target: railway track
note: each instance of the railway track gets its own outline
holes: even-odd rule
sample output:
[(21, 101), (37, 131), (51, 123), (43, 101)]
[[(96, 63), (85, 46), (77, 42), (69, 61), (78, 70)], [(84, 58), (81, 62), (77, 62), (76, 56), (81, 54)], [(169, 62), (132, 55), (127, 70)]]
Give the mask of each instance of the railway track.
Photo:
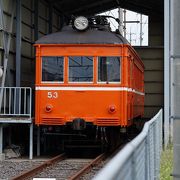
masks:
[(107, 154), (103, 153), (104, 154), (101, 154), (94, 159), (93, 160), (89, 159), (74, 159), (66, 158), (68, 157), (64, 154), (61, 154), (45, 162), (40, 165), (15, 177), (11, 178), (11, 180), (16, 180), (33, 179), (34, 177), (39, 178), (56, 178), (56, 180), (62, 180), (66, 179), (69, 180), (73, 180), (80, 179), (83, 175), (89, 171), (95, 166), (97, 165), (105, 159), (107, 158)]
[[(82, 159), (68, 158), (68, 156), (64, 153), (59, 155), (51, 159), (46, 161), (39, 165), (29, 170), (24, 172), (21, 174), (11, 178), (9, 179), (14, 180), (29, 180), (35, 178), (54, 178), (57, 180), (74, 180), (78, 179), (87, 180), (92, 178), (109, 160), (125, 146), (128, 141), (126, 141), (113, 151), (108, 153), (104, 153), (99, 155), (94, 159), (86, 159), (80, 158)], [(138, 134), (135, 134), (131, 136), (133, 137)]]
[(127, 142), (122, 144), (118, 147), (112, 151), (107, 153), (103, 153), (99, 155), (95, 158), (94, 159), (90, 159), (78, 158), (79, 159), (74, 158), (70, 158), (64, 153), (54, 157), (31, 169), (27, 171), (22, 172), (21, 174), (11, 178), (9, 179), (14, 180), (31, 180), (34, 178), (54, 178), (57, 180), (75, 180), (79, 179), (84, 180), (88, 180), (95, 176), (100, 169), (102, 169), (105, 164), (126, 145)]
[(10, 179), (13, 180), (23, 180), (31, 177), (39, 172), (40, 172), (44, 169), (50, 166), (51, 166), (56, 163), (60, 161), (61, 161), (66, 158), (66, 156), (64, 153), (59, 155), (51, 159), (33, 168), (28, 171), (23, 172), (23, 173), (12, 178)]

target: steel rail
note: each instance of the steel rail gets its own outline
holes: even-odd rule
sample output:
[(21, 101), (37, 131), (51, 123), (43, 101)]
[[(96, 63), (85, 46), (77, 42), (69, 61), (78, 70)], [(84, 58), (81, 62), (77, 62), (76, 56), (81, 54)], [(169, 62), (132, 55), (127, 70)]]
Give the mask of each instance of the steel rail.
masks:
[(83, 175), (89, 171), (96, 165), (107, 157), (107, 154), (104, 153), (100, 155), (93, 160), (89, 163), (83, 168), (72, 176), (67, 179), (69, 180), (75, 180), (79, 179)]
[(10, 179), (13, 180), (23, 180), (33, 176), (34, 175), (38, 173), (43, 170), (43, 169), (52, 165), (55, 164), (55, 163), (65, 159), (66, 156), (64, 152), (63, 154), (58, 155), (51, 159), (39, 165), (34, 168), (30, 169), (32, 170), (26, 171), (23, 173), (12, 178)]

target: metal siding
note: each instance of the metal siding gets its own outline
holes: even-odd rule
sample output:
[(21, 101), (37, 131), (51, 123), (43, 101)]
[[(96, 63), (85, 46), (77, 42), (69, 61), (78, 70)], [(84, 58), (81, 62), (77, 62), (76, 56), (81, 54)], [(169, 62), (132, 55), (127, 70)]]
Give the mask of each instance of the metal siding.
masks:
[(22, 3), (22, 4), (31, 9), (32, 7), (32, 1), (34, 0), (23, 0)]
[(155, 60), (153, 59), (147, 59), (149, 60), (144, 60), (143, 62), (146, 68), (146, 70), (151, 71), (149, 70), (153, 70), (162, 71), (164, 67), (164, 63), (163, 63), (162, 59)]
[(148, 117), (146, 118), (154, 116), (159, 110), (161, 107), (157, 106), (158, 107), (152, 106), (145, 106), (145, 116), (143, 117)]
[(52, 30), (54, 30), (51, 32), (57, 32), (59, 30), (60, 24), (60, 17), (57, 13), (56, 10), (54, 13), (53, 11), (53, 17), (52, 22), (53, 20), (53, 26)]
[[(4, 26), (5, 27), (1, 26), (2, 30), (6, 31), (7, 33), (7, 31), (11, 33), (10, 26), (11, 28), (11, 16), (12, 10), (14, 6), (12, 6), (12, 2), (14, 1), (11, 0), (2, 0), (3, 4), (2, 4), (1, 8), (3, 8), (3, 17), (0, 17), (4, 19)], [(3, 47), (4, 49), (3, 44), (3, 35), (2, 37), (3, 31), (1, 31), (0, 34), (0, 40), (1, 38), (0, 45), (0, 55), (1, 63), (0, 65), (3, 66), (3, 53), (4, 55), (3, 50), (4, 52)], [(14, 49), (15, 45), (14, 38), (12, 35), (11, 40), (12, 38), (10, 45), (10, 54), (13, 49)], [(13, 24), (12, 33), (15, 33), (15, 19), (13, 19)], [(14, 85), (9, 83), (10, 81), (11, 83), (11, 79), (13, 79), (13, 76), (11, 76), (11, 78), (10, 78), (8, 83), (10, 85)], [(3, 82), (3, 78), (1, 78), (2, 83)], [(6, 37), (6, 43), (8, 42)], [(8, 74), (9, 70), (7, 73)]]
[(163, 71), (151, 70), (153, 71), (147, 71), (145, 68), (145, 83), (149, 81), (150, 82), (154, 81), (155, 82), (163, 82), (163, 76), (164, 78), (163, 74)]
[[(34, 28), (33, 30), (34, 22), (34, 9), (33, 5), (35, 0), (30, 1), (28, 0), (23, 0), (22, 3), (22, 54), (21, 59), (22, 65), (21, 63), (22, 76), (21, 74), (22, 80), (22, 84), (20, 85), (27, 85), (27, 84), (31, 86), (34, 84), (34, 80), (32, 77), (34, 74), (34, 61), (31, 60), (35, 57), (34, 53), (34, 49), (33, 45), (34, 41)], [(39, 32), (40, 36), (45, 36), (43, 35), (48, 34), (48, 16), (49, 10), (48, 12), (49, 7), (47, 3), (44, 2), (46, 1), (40, 0), (39, 5)], [(10, 69), (10, 78), (11, 84), (9, 85), (13, 86), (14, 78), (15, 74), (15, 51), (16, 53), (15, 44), (15, 38), (13, 35), (12, 38), (10, 48), (10, 53), (9, 58), (8, 65)], [(10, 22), (11, 16), (11, 10), (12, 0), (3, 0), (4, 8), (4, 12), (5, 30), (9, 30), (8, 29)], [(53, 21), (54, 31), (57, 31), (59, 26), (59, 17), (57, 16), (61, 16), (54, 10), (53, 11)], [(0, 62), (2, 61), (2, 57), (3, 51), (2, 32), (0, 32)], [(17, 33), (15, 31), (16, 20), (14, 18), (13, 29), (13, 33)]]
[(28, 26), (24, 24), (22, 24), (22, 31), (23, 29), (22, 34), (22, 38), (23, 38), (29, 41), (32, 41), (32, 31), (31, 27)]
[(162, 94), (148, 94), (145, 99), (145, 102), (146, 106), (157, 106), (155, 107), (160, 106), (160, 108), (163, 103), (163, 101), (164, 95)]
[[(162, 94), (163, 90), (164, 90), (163, 87), (163, 81), (162, 83), (160, 82), (156, 82), (158, 83), (152, 82), (153, 83), (150, 82), (146, 83), (145, 88), (145, 90), (146, 94), (153, 93)], [(156, 89), (155, 87), (156, 85)]]
[[(22, 21), (29, 25), (31, 25), (32, 17), (32, 12), (26, 8), (30, 8), (25, 4), (26, 5), (23, 4), (22, 7)], [(23, 3), (23, 0), (22, 2)]]
[(135, 48), (138, 53), (139, 53), (140, 57), (144, 60), (150, 59), (153, 60), (157, 60), (161, 59), (162, 60), (164, 56), (164, 48), (161, 46), (157, 46), (151, 47), (153, 46), (141, 47), (140, 46), (138, 47), (136, 46)]
[(23, 42), (22, 45), (22, 51), (23, 55), (31, 57), (32, 55), (30, 49), (31, 51), (32, 45), (31, 44), (27, 42)]
[(48, 23), (43, 19), (39, 18), (39, 32), (40, 30), (41, 34), (46, 34), (44, 35), (48, 34)]
[(45, 1), (40, 0), (39, 3), (39, 16), (44, 18), (44, 19), (48, 20), (48, 10), (49, 6), (46, 2), (45, 4)]
[[(22, 44), (22, 57), (21, 61), (22, 61), (21, 67), (22, 73), (22, 85), (28, 85), (32, 86), (34, 83), (34, 75), (35, 67), (33, 59), (35, 58), (33, 45), (34, 43), (34, 28), (33, 30), (34, 22), (34, 9), (33, 5), (35, 0), (31, 1), (27, 0), (23, 0), (22, 3), (22, 39), (23, 37)], [(49, 15), (49, 6), (45, 1), (41, 0), (39, 2), (39, 18), (38, 16), (39, 23), (38, 27), (39, 31), (39, 37), (41, 37), (48, 33)], [(58, 26), (57, 21), (59, 15), (57, 14), (55, 10), (53, 10), (53, 22), (53, 26)], [(57, 31), (57, 28), (54, 30)]]
[(149, 19), (149, 46), (163, 46), (164, 44), (164, 38), (163, 34), (164, 34), (163, 22), (163, 18), (159, 16), (150, 16)]
[(146, 118), (150, 118), (157, 113), (160, 108), (163, 107), (164, 103), (164, 78), (164, 73), (163, 69), (164, 61), (163, 47), (136, 47), (136, 50), (142, 59), (143, 62), (145, 66), (145, 113), (144, 117)]

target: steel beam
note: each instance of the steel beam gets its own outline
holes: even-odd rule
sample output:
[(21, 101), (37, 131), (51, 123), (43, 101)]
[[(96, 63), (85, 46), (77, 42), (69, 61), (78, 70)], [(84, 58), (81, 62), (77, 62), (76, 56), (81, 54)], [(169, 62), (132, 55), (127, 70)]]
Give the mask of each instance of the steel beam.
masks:
[[(0, 28), (2, 32), (2, 38), (4, 53), (3, 62), (3, 66), (4, 70), (3, 75), (1, 82), (1, 87), (4, 87), (5, 82), (6, 78), (6, 72), (8, 65), (7, 67), (9, 53), (11, 40), (12, 31), (14, 18), (14, 12), (15, 10), (14, 5), (14, 1), (12, 1), (11, 9), (10, 10), (11, 14), (11, 18), (10, 23), (7, 27), (5, 26), (4, 15), (4, 9), (3, 2), (4, 1), (0, 0)], [(7, 28), (8, 26), (8, 30)]]
[(12, 137), (11, 139), (12, 135), (12, 128), (13, 127), (9, 126), (8, 131), (8, 146), (11, 146), (12, 142)]
[(37, 156), (40, 156), (40, 126), (38, 126), (37, 129)]
[(33, 159), (33, 123), (30, 124), (29, 138), (29, 159)]
[[(3, 2), (4, 1), (0, 0), (0, 28), (2, 32), (2, 39), (4, 52), (3, 59), (3, 75), (1, 81), (1, 87), (4, 87), (6, 80), (6, 71), (9, 72), (10, 72), (8, 66), (8, 62), (10, 47), (11, 39), (11, 35), (13, 27), (14, 15), (15, 8), (14, 7), (14, 1), (12, 1), (12, 3), (10, 11), (12, 14), (11, 13), (11, 18), (10, 23), (8, 27), (8, 31), (5, 27), (4, 14), (4, 7)], [(3, 92), (1, 89), (0, 94), (0, 108), (1, 110), (2, 102)]]
[(0, 154), (4, 153), (3, 152), (3, 126), (4, 125), (0, 124)]
[[(170, 54), (172, 66), (171, 73), (172, 80), (171, 85), (172, 83), (171, 97), (172, 101), (171, 102), (171, 116), (174, 117), (180, 117), (180, 92), (179, 94), (180, 88), (180, 56), (179, 58), (180, 52), (180, 19), (177, 17), (180, 17), (180, 10), (179, 12), (180, 6), (180, 1), (178, 0), (169, 0), (171, 1), (166, 0), (167, 6), (169, 2), (170, 22), (170, 50), (171, 56)], [(180, 178), (180, 173), (179, 169), (180, 165), (180, 119), (176, 118), (177, 119), (173, 119), (173, 140), (174, 152), (173, 171), (172, 175), (174, 180), (179, 180)]]
[(22, 14), (21, 11), (21, 0), (16, 0), (16, 87), (20, 87), (21, 77), (21, 32), (22, 34), (21, 19)]
[(35, 0), (34, 3), (34, 41), (38, 40), (39, 36), (39, 30), (38, 26), (39, 22), (39, 11), (38, 13), (39, 7), (39, 0)]
[(4, 161), (5, 159), (5, 154), (3, 154), (3, 124), (0, 124), (0, 161)]
[(165, 18), (164, 25), (164, 49), (165, 47), (164, 54), (164, 126), (165, 130), (164, 131), (164, 142), (165, 148), (168, 144), (169, 140), (169, 131), (170, 113), (170, 42), (170, 11), (169, 6), (170, 8), (169, 0), (165, 0), (164, 7), (164, 20)]
[(52, 33), (53, 29), (53, 4), (51, 3), (49, 3), (49, 33)]
[(123, 35), (123, 9), (120, 7), (118, 7), (118, 17), (120, 21), (119, 23), (119, 27), (118, 28), (121, 35)]

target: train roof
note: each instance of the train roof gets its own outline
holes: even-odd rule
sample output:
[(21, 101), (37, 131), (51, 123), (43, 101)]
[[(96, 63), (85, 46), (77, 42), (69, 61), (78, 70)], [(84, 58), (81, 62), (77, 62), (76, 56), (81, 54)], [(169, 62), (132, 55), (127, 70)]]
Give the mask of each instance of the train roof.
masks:
[(72, 27), (68, 26), (66, 26), (66, 27), (62, 29), (62, 31), (50, 34), (47, 35), (42, 37), (34, 43), (37, 44), (129, 44), (129, 43), (122, 35), (108, 31), (109, 30), (100, 30), (92, 29), (81, 32), (73, 29)]

